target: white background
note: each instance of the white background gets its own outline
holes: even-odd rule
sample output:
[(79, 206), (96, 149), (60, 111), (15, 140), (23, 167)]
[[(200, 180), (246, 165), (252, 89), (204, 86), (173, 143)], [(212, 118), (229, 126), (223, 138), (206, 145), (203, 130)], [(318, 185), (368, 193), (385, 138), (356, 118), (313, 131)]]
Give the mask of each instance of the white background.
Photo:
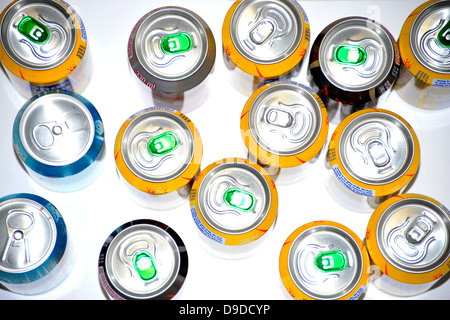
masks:
[[(176, 298), (197, 300), (216, 299), (261, 299), (272, 300), (283, 299), (278, 270), (278, 257), (283, 242), (297, 227), (315, 220), (332, 220), (350, 227), (360, 238), (364, 237), (370, 214), (355, 213), (343, 209), (331, 199), (323, 184), (324, 156), (315, 164), (307, 178), (295, 184), (278, 187), (279, 207), (278, 218), (274, 231), (257, 253), (246, 259), (229, 261), (213, 257), (202, 248), (187, 203), (171, 211), (153, 211), (140, 207), (133, 202), (117, 177), (113, 152), (115, 136), (123, 122), (132, 114), (146, 107), (136, 96), (127, 63), (127, 41), (133, 26), (146, 13), (158, 7), (169, 5), (183, 6), (199, 14), (213, 30), (217, 48), (215, 69), (212, 75), (213, 92), (208, 101), (199, 108), (187, 114), (199, 130), (204, 146), (203, 168), (214, 161), (227, 157), (246, 157), (240, 134), (240, 114), (248, 97), (237, 92), (226, 80), (226, 71), (222, 57), (221, 32), (223, 20), (233, 2), (229, 0), (171, 0), (138, 0), (128, 1), (70, 0), (86, 25), (94, 65), (92, 81), (82, 95), (91, 101), (98, 110), (104, 122), (107, 149), (103, 173), (97, 181), (82, 191), (65, 194), (45, 190), (31, 180), (14, 154), (12, 140), (12, 125), (17, 112), (26, 100), (17, 94), (5, 74), (0, 69), (0, 196), (22, 192), (35, 193), (49, 200), (60, 210), (67, 225), (76, 253), (76, 260), (68, 277), (56, 288), (47, 293), (35, 296), (23, 296), (0, 290), (0, 299), (106, 299), (99, 283), (97, 269), (99, 252), (105, 240), (112, 231), (124, 223), (135, 219), (148, 218), (166, 223), (178, 233), (185, 243), (189, 257), (189, 270), (183, 289)], [(439, 111), (424, 111), (404, 104), (393, 91), (385, 105), (378, 106), (397, 112), (413, 126), (419, 138), (421, 149), (421, 164), (419, 173), (409, 192), (421, 193), (432, 197), (450, 207), (450, 156), (447, 139), (450, 135), (450, 109)], [(406, 1), (299, 1), (309, 17), (311, 28), (311, 45), (319, 32), (333, 20), (356, 14), (380, 21), (397, 39), (404, 20), (422, 1)], [(450, 299), (450, 280), (436, 288), (411, 299)], [(369, 283), (364, 299), (401, 299), (380, 291)], [(303, 63), (301, 74), (294, 80), (304, 83), (307, 63)], [(0, 11), (9, 1), (0, 0)], [(329, 135), (333, 132), (335, 125), (331, 125)], [(309, 58), (309, 49), (305, 59)]]

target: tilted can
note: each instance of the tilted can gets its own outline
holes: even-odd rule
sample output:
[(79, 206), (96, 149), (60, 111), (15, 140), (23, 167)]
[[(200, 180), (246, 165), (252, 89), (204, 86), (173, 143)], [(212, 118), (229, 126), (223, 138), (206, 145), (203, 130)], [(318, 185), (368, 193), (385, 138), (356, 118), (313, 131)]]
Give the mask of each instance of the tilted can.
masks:
[(288, 80), (299, 73), (300, 65), (309, 45), (310, 35), (309, 21), (305, 12), (298, 2), (294, 0), (283, 0), (279, 1), (269, 0), (238, 0), (231, 6), (224, 19), (222, 33), (223, 55), (231, 84), (242, 93), (249, 95), (262, 84), (275, 79), (280, 80)]
[(96, 108), (87, 99), (76, 93), (69, 91), (54, 90), (41, 93), (28, 100), (19, 111), (14, 122), (13, 133), (14, 150), (24, 165), (31, 178), (44, 187), (54, 191), (67, 192), (79, 190), (94, 182), (102, 172), (105, 146), (103, 122)]
[(314, 42), (310, 54), (308, 75), (311, 87), (317, 91), (327, 107), (331, 123), (337, 123), (350, 114), (361, 109), (378, 106), (386, 98), (398, 75), (400, 67), (400, 55), (398, 45), (389, 31), (376, 21), (363, 17), (352, 16), (340, 19), (330, 24), (321, 31)]
[(408, 184), (412, 181), (418, 170), (420, 162), (420, 148), (418, 139), (412, 127), (400, 116), (390, 111), (381, 109), (365, 109), (352, 114), (346, 118), (338, 125), (331, 138), (326, 161), (327, 172), (326, 177), (326, 187), (332, 198), (345, 208), (361, 212), (371, 212), (382, 202), (388, 198), (403, 191)]
[(450, 106), (450, 1), (438, 1), (434, 0), (426, 2), (415, 9), (407, 18), (402, 27), (398, 41), (402, 62), (401, 72), (394, 88), (400, 97), (408, 103), (414, 106), (426, 109), (441, 109)]
[(313, 221), (298, 228), (287, 238), (282, 247), (279, 259), (279, 270), (282, 283), (282, 290), (286, 299), (305, 300), (357, 300), (363, 296), (369, 278), (370, 266), (369, 256), (364, 244), (356, 234), (344, 225), (330, 221)]
[(249, 159), (261, 165), (272, 177), (278, 185), (291, 183), (307, 176), (308, 168), (318, 158), (327, 138), (329, 124), (326, 110), (322, 101), (310, 88), (295, 82), (274, 82), (265, 85), (254, 92), (246, 102), (241, 115), (241, 134), (248, 152)]
[(238, 259), (251, 255), (260, 247), (274, 227), (278, 209), (278, 195), (275, 184), (269, 175), (258, 165), (246, 159), (234, 158), (227, 158), (212, 163), (199, 174), (193, 185), (190, 198), (191, 212), (194, 221), (206, 250), (216, 256), (229, 259)]
[(87, 36), (84, 24), (76, 11), (67, 2), (60, 0), (17, 0), (8, 5), (0, 15), (0, 60), (10, 80), (16, 89), (24, 96), (28, 98), (45, 91), (54, 89), (82, 92), (89, 83), (91, 72), (87, 42)]
[(450, 211), (440, 203), (431, 197), (418, 194), (400, 194), (385, 201), (374, 211), (367, 226), (366, 241), (367, 248), (372, 261), (373, 275), (371, 276), (376, 287), (391, 294), (401, 296), (410, 296), (419, 294), (428, 290), (440, 280), (450, 270), (450, 247), (449, 243), (450, 225)]
[(151, 105), (159, 105), (174, 108), (185, 113), (196, 108), (205, 102), (209, 93), (209, 76), (213, 71), (216, 53), (215, 41), (212, 32), (207, 24), (199, 15), (185, 8), (171, 6), (156, 9), (143, 16), (134, 27), (129, 37), (128, 50), (128, 57), (133, 79), (137, 82), (138, 89), (144, 102)]
[(199, 171), (203, 154), (203, 148), (200, 134), (190, 119), (180, 112), (173, 109), (162, 107), (151, 107), (134, 114), (126, 120), (120, 129), (116, 137), (114, 153), (117, 171), (120, 179), (130, 192), (133, 199), (138, 203), (143, 206), (155, 209), (165, 209), (178, 206), (187, 201), (192, 184)]
[(13, 194), (0, 198), (0, 281), (4, 287), (13, 292), (27, 295), (43, 293), (54, 288), (64, 280), (70, 271), (74, 256), (73, 248), (69, 245), (66, 225), (62, 216), (52, 203), (36, 195), (23, 193), (19, 194)]
[(120, 226), (111, 233), (102, 246), (98, 263), (99, 280), (108, 298), (115, 300), (166, 300), (173, 299), (181, 290), (188, 272), (188, 256), (186, 248), (180, 236), (172, 229), (161, 222), (145, 219), (131, 221)]

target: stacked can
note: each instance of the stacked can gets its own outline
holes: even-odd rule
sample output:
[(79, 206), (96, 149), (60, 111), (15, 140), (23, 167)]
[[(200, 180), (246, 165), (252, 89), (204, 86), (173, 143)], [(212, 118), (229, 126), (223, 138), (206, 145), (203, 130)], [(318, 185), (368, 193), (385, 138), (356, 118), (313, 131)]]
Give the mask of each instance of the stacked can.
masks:
[(415, 9), (407, 18), (402, 27), (398, 41), (402, 60), (402, 66), (399, 78), (396, 83), (395, 90), (403, 100), (414, 106), (427, 109), (440, 109), (450, 106), (450, 1), (440, 1), (434, 0), (426, 2)]
[(144, 219), (127, 222), (112, 232), (105, 242), (100, 253), (98, 267), (100, 283), (108, 297), (115, 300), (167, 300), (172, 299), (178, 294), (184, 283), (188, 269), (188, 257), (185, 245), (177, 233), (166, 225), (158, 221)]
[(328, 110), (330, 122), (337, 123), (353, 112), (370, 107), (374, 107), (387, 97), (386, 92), (390, 91), (398, 75), (400, 67), (400, 54), (396, 41), (387, 29), (375, 21), (362, 17), (347, 17), (336, 21), (330, 24), (318, 35), (312, 47), (309, 64), (309, 77), (314, 90), (318, 91)]
[(286, 240), (281, 250), (279, 261), (279, 267), (283, 288), (283, 292), (287, 298), (299, 300), (358, 300), (364, 293), (369, 277), (370, 267), (369, 256), (363, 243), (354, 232), (342, 225), (331, 221), (316, 221), (304, 225), (293, 232)]
[(233, 158), (216, 161), (204, 169), (198, 176), (191, 190), (190, 203), (192, 216), (206, 250), (215, 255), (222, 258), (237, 259), (248, 256), (255, 252), (268, 236), (269, 232), (273, 229), (278, 209), (278, 194), (274, 183), (270, 176), (258, 165), (246, 159)]
[(248, 96), (256, 89), (267, 81), (276, 79), (281, 80), (287, 80), (298, 74), (301, 62), (308, 48), (310, 36), (309, 22), (305, 12), (296, 0), (284, 0), (280, 1), (268, 0), (241, 0), (235, 2), (230, 8), (224, 20), (222, 32), (223, 55), (226, 66), (229, 70), (229, 78), (233, 86), (241, 92)]
[(59, 211), (48, 201), (38, 196), (30, 194), (14, 194), (0, 198), (0, 246), (1, 250), (0, 267), (0, 282), (9, 290), (16, 293), (29, 295), (42, 293), (51, 290), (61, 283), (69, 273), (73, 259), (73, 252), (69, 249), (66, 225)]
[(327, 139), (328, 131), (328, 121), (327, 112), (321, 100), (310, 88), (294, 82), (274, 82), (265, 85), (255, 91), (247, 101), (243, 109), (241, 117), (241, 134), (249, 154), (249, 159), (263, 166), (276, 182), (277, 185), (290, 183), (305, 177), (308, 171), (308, 167), (316, 161)]
[(27, 101), (17, 114), (13, 129), (13, 139), (15, 152), (22, 162), (30, 176), (39, 184), (51, 190), (63, 192), (68, 192), (82, 189), (93, 182), (102, 173), (105, 146), (103, 122), (97, 110), (88, 100), (78, 94), (68, 91), (47, 91), (35, 96)]
[(87, 39), (85, 27), (81, 19), (72, 7), (62, 0), (23, 0), (21, 1), (14, 1), (4, 9), (0, 16), (0, 59), (9, 78), (16, 89), (23, 95), (28, 98), (45, 91), (58, 89), (81, 92), (88, 84), (90, 77), (90, 65), (87, 53)]
[(189, 10), (178, 7), (162, 7), (149, 12), (138, 21), (131, 33), (128, 45), (128, 57), (133, 79), (135, 79), (142, 97), (147, 104), (154, 105), (160, 105), (174, 108), (185, 113), (194, 109), (206, 101), (208, 94), (208, 77), (213, 70), (216, 52), (215, 41), (211, 30), (202, 18)]
[(136, 202), (143, 206), (156, 209), (165, 209), (178, 206), (187, 200), (193, 181), (200, 170), (203, 151), (202, 143), (200, 135), (192, 122), (182, 113), (173, 109), (162, 107), (153, 107), (141, 111), (133, 115), (126, 120), (118, 132), (115, 143), (115, 160), (119, 178), (125, 185)]
[(331, 138), (326, 163), (328, 171), (326, 178), (326, 186), (332, 197), (340, 204), (350, 210), (362, 212), (370, 212), (389, 197), (402, 192), (417, 173), (420, 161), (420, 150), (418, 138), (410, 125), (398, 115), (390, 111), (379, 109), (366, 109), (354, 113), (346, 118), (338, 125)]
[(427, 196), (415, 194), (401, 194), (382, 203), (374, 212), (368, 224), (366, 236), (366, 243), (374, 268), (374, 284), (382, 290), (394, 295), (405, 296), (417, 295), (426, 291), (438, 282), (450, 270), (450, 212), (441, 203)]

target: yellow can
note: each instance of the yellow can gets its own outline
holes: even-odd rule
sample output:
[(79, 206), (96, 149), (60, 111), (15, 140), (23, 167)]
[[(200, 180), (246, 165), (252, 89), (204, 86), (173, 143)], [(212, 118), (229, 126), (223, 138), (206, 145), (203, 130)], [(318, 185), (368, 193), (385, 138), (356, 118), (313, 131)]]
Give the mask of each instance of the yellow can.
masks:
[(25, 0), (21, 1), (17, 0), (8, 5), (0, 15), (0, 36), (2, 40), (0, 44), (0, 60), (13, 86), (24, 96), (29, 98), (44, 91), (53, 90), (67, 90), (80, 92), (84, 90), (90, 80), (90, 66), (87, 51), (87, 36), (83, 22), (75, 10), (68, 4), (61, 0), (49, 1)]
[(402, 62), (401, 72), (394, 88), (400, 97), (408, 103), (414, 106), (426, 109), (440, 109), (450, 106), (450, 22), (449, 18), (450, 12), (450, 1), (431, 0), (426, 2), (415, 9), (407, 18), (402, 27), (398, 41)]
[(385, 201), (374, 211), (368, 223), (366, 235), (366, 244), (371, 260), (373, 272), (374, 284), (380, 289), (394, 295), (405, 296), (417, 295), (428, 290), (440, 280), (450, 269), (450, 248), (449, 244), (450, 226), (450, 214), (449, 210), (433, 198), (418, 194), (400, 194)]

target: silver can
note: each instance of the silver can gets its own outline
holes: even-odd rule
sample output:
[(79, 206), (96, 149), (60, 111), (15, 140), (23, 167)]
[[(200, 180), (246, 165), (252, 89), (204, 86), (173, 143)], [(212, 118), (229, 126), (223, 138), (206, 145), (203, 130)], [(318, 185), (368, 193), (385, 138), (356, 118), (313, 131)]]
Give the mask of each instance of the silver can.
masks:
[(281, 250), (279, 262), (279, 268), (285, 296), (290, 299), (303, 300), (357, 300), (363, 296), (369, 277), (370, 267), (369, 256), (363, 243), (354, 232), (341, 224), (330, 221), (316, 221), (304, 225), (293, 232), (286, 240)]
[(45, 91), (58, 89), (81, 92), (89, 82), (91, 74), (91, 66), (88, 51), (86, 30), (82, 21), (75, 10), (64, 1), (60, 0), (51, 1), (23, 0), (21, 1), (14, 1), (0, 14), (0, 59), (10, 80), (16, 89), (23, 95), (28, 98)]
[(190, 200), (192, 216), (206, 250), (219, 257), (230, 259), (239, 259), (250, 255), (256, 251), (268, 236), (274, 226), (278, 210), (278, 196), (274, 182), (266, 172), (257, 164), (245, 159), (235, 158), (221, 159), (211, 164), (200, 173), (192, 187)]
[(54, 288), (62, 282), (70, 271), (73, 260), (73, 252), (69, 247), (66, 225), (59, 211), (48, 201), (36, 195), (30, 194), (14, 194), (0, 198), (0, 280), (4, 287), (13, 292), (27, 295), (43, 293)]
[(198, 131), (190, 119), (180, 112), (173, 109), (162, 107), (153, 107), (141, 111), (128, 118), (121, 127), (116, 137), (115, 148), (114, 152), (117, 171), (120, 179), (129, 191), (132, 199), (142, 206), (157, 209), (164, 209), (176, 207), (187, 201), (192, 184), (200, 169), (203, 151), (201, 138)]
[(398, 41), (402, 60), (402, 66), (399, 78), (396, 83), (395, 90), (403, 100), (414, 106), (426, 109), (441, 109), (450, 106), (450, 36), (450, 1), (440, 1), (435, 0), (426, 2), (415, 9), (407, 18), (402, 27)]
[(170, 107), (186, 113), (196, 108), (205, 102), (208, 96), (208, 79), (213, 70), (216, 52), (215, 41), (211, 30), (202, 18), (188, 9), (177, 7), (162, 7), (149, 12), (139, 20), (133, 29), (129, 38), (128, 49), (128, 57), (133, 79), (136, 81), (143, 100), (148, 104)]
[(345, 208), (355, 211), (364, 212), (371, 212), (382, 202), (388, 198), (403, 191), (409, 184), (417, 173), (420, 162), (420, 150), (418, 138), (410, 125), (402, 118), (393, 112), (381, 109), (366, 109), (350, 115), (339, 124), (334, 132), (330, 141), (326, 164), (328, 171), (326, 175), (326, 187), (333, 199)]
[(188, 255), (183, 241), (173, 229), (158, 221), (144, 219), (127, 222), (112, 232), (105, 242), (101, 250), (98, 264), (99, 278), (103, 289), (110, 299), (119, 300), (165, 300), (172, 299), (178, 294), (184, 283), (188, 269)]
[(326, 141), (328, 133), (328, 121), (327, 112), (322, 101), (310, 88), (295, 82), (276, 82), (262, 86), (247, 100), (241, 115), (241, 134), (247, 150), (249, 159), (261, 165), (272, 177), (278, 185), (293, 183), (303, 178), (307, 175), (309, 167), (317, 160)]
[(95, 181), (102, 172), (105, 146), (103, 122), (97, 110), (87, 99), (73, 92), (56, 90), (44, 92), (28, 100), (17, 114), (13, 129), (13, 139), (15, 152), (24, 165), (31, 178), (44, 187), (54, 191), (68, 192), (82, 189)]
[(370, 107), (375, 107), (386, 98), (398, 75), (400, 67), (400, 54), (396, 41), (387, 29), (375, 21), (362, 17), (347, 17), (336, 21), (328, 25), (318, 36), (314, 42), (310, 55), (308, 75), (312, 86), (319, 94), (326, 105), (331, 123), (337, 123), (353, 112)]
[(441, 278), (447, 274), (450, 268), (450, 213), (447, 208), (437, 201), (427, 196), (416, 194), (401, 194), (382, 203), (374, 212), (367, 226), (366, 239), (367, 248), (373, 262), (373, 283), (380, 289), (391, 294), (401, 296), (411, 296), (425, 292), (438, 283)]
[(248, 96), (256, 89), (267, 81), (276, 80), (288, 81), (299, 73), (301, 63), (309, 45), (310, 33), (309, 21), (305, 12), (298, 2), (294, 0), (275, 1), (271, 0), (241, 0), (235, 2), (230, 8), (224, 20), (222, 32), (223, 55), (231, 84), (238, 90)]

